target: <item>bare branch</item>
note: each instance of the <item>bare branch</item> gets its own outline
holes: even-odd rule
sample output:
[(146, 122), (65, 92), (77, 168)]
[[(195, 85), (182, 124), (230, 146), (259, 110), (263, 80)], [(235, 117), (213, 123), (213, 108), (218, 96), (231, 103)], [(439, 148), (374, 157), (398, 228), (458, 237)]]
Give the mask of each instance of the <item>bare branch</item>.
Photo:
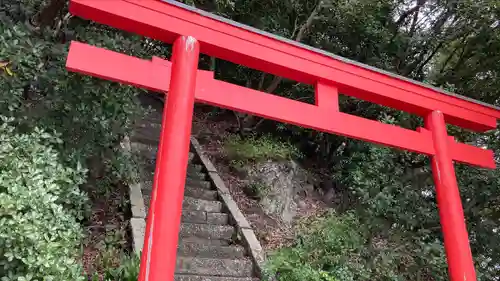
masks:
[(439, 73), (443, 73), (446, 68), (446, 67), (451, 60), (453, 58), (460, 47), (464, 46), (465, 43), (466, 45), (466, 41), (469, 34), (467, 34), (463, 39), (461, 42), (461, 44), (457, 45), (457, 47), (453, 49), (453, 50), (448, 56), (445, 60), (440, 69)]
[(444, 44), (444, 42), (442, 40), (431, 53), (425, 60), (425, 61), (418, 66), (417, 73), (420, 73), (428, 62), (433, 58), (442, 47)]
[(416, 6), (413, 7), (406, 11), (400, 16), (396, 22), (395, 21), (396, 26), (400, 26), (406, 19), (414, 13), (418, 11), (426, 2), (428, 0), (417, 0), (417, 2)]
[(419, 14), (419, 10), (421, 9), (417, 9), (413, 16), (413, 17), (410, 29), (409, 31), (409, 35), (412, 36), (413, 36), (413, 35), (416, 30), (417, 22)]
[(42, 28), (52, 26), (56, 21), (61, 14), (65, 6), (66, 2), (67, 1), (61, 0), (52, 0), (49, 4), (42, 9), (39, 14), (38, 17), (39, 26)]
[(216, 57), (210, 57), (210, 71), (211, 71), (215, 72), (216, 68)]
[(275, 76), (269, 86), (266, 88), (265, 92), (270, 93), (272, 93), (278, 86), (283, 79), (282, 77), (276, 76)]
[(264, 82), (265, 82), (266, 73), (262, 73), (258, 86), (258, 90), (262, 90)]
[(322, 1), (320, 0), (307, 19), (298, 32), (294, 40), (298, 42), (300, 42), (307, 33), (311, 27), (315, 19), (319, 13), (322, 7)]

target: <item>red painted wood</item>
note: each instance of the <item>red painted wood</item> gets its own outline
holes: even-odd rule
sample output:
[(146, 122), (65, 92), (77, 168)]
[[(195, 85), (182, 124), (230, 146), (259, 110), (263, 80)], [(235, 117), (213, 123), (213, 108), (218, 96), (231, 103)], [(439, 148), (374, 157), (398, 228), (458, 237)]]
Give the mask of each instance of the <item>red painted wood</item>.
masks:
[[(428, 131), (417, 132), (343, 113), (321, 108), (317, 106), (300, 102), (213, 79), (213, 72), (197, 70), (196, 97), (197, 101), (296, 125), (319, 130), (325, 132), (342, 135), (375, 143), (407, 150), (428, 155), (435, 155), (431, 136)], [(170, 62), (159, 58), (154, 58), (154, 63), (148, 60), (144, 60), (77, 42), (72, 42), (70, 48), (66, 67), (72, 71), (83, 73), (105, 79), (129, 84), (159, 92), (166, 92), (169, 88)], [(492, 151), (479, 148), (469, 145), (458, 143), (450, 139), (450, 147), (452, 158), (457, 161), (487, 168), (494, 168), (495, 164)]]
[(319, 107), (325, 109), (329, 109), (333, 111), (339, 111), (339, 95), (338, 90), (336, 87), (320, 81), (316, 83), (315, 92), (315, 104)]
[[(113, 79), (113, 81), (119, 82), (151, 90), (159, 91), (160, 88), (163, 91), (168, 90), (169, 80), (171, 73), (171, 62), (167, 68), (149, 61), (130, 56), (125, 56), (121, 54), (78, 42), (72, 41), (70, 47), (70, 51), (67, 56), (66, 67), (68, 70), (104, 79), (108, 79), (109, 76), (116, 72), (118, 75), (119, 79)], [(134, 81), (138, 81), (139, 84), (135, 84)]]
[(448, 123), (479, 131), (487, 130), (496, 128), (496, 119), (500, 117), (500, 111), (440, 93), (432, 89), (342, 61), (259, 34), (224, 23), (163, 2), (152, 0), (135, 1), (131, 0), (100, 1), (88, 0), (71, 0), (70, 11), (74, 14), (122, 29), (147, 36), (170, 43), (179, 35), (188, 34), (197, 38), (201, 43), (201, 49), (203, 53), (302, 82), (313, 84), (321, 80), (334, 84), (341, 93), (422, 116), (426, 115), (437, 108), (443, 112)]
[(464, 216), (462, 205), (450, 150), (450, 140), (448, 136), (443, 114), (439, 111), (434, 111), (425, 119), (426, 127), (432, 135), (434, 145), (436, 152), (432, 159), (432, 165), (438, 206), (448, 264), (448, 269), (451, 281), (476, 280), (476, 276)]
[[(494, 159), (494, 152), (491, 150), (483, 149), (470, 145), (458, 142), (457, 142), (453, 136), (448, 136), (449, 145), (449, 149), (451, 150), (453, 159), (459, 162), (466, 163), (486, 168), (495, 168), (496, 166)], [(431, 135), (430, 131), (424, 128), (417, 128), (417, 131), (426, 134)], [(470, 161), (463, 161), (463, 159), (470, 159)], [(489, 163), (488, 165), (480, 164), (481, 163)], [(457, 159), (458, 155), (461, 159)], [(460, 153), (460, 156), (457, 154)]]
[(188, 160), (193, 110), (194, 105), (199, 53), (199, 43), (191, 36), (181, 36), (174, 42), (173, 52), (172, 75), (162, 77), (170, 82), (169, 93), (162, 119), (162, 129), (160, 139), (160, 157), (156, 164), (158, 175), (151, 202), (152, 206), (149, 211), (144, 246), (141, 256), (140, 281), (156, 281), (173, 280), (176, 264), (176, 257), (184, 191)]

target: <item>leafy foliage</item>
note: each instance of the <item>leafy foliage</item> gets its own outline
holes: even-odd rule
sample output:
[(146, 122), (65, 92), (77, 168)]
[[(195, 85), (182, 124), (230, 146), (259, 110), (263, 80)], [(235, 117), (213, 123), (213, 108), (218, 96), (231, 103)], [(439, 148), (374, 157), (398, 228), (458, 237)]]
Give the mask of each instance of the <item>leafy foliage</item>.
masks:
[(63, 143), (59, 138), (36, 127), (31, 133), (16, 133), (13, 120), (0, 116), (2, 123), (0, 127), (0, 182), (0, 244), (0, 274), (3, 280), (83, 280), (80, 266), (76, 262), (82, 232), (79, 220), (83, 219), (86, 196), (77, 187), (84, 182), (85, 170), (80, 166), (71, 168), (62, 164), (59, 154), (51, 145)]
[[(67, 11), (67, 1), (55, 0), (34, 0), (22, 1), (0, 1), (0, 112), (4, 115), (17, 118), (11, 125), (18, 132), (24, 132), (23, 136), (37, 144), (39, 132), (53, 132), (59, 141), (51, 143), (51, 150), (46, 151), (58, 156), (42, 160), (49, 167), (53, 167), (53, 175), (44, 175), (44, 179), (51, 187), (69, 192), (51, 195), (52, 189), (47, 188), (49, 198), (55, 197), (61, 208), (54, 209), (55, 214), (51, 214), (48, 209), (36, 209), (36, 218), (43, 226), (26, 221), (26, 227), (32, 232), (26, 240), (23, 233), (4, 232), (6, 241), (15, 241), (19, 256), (30, 256), (29, 260), (22, 260), (8, 265), (17, 267), (17, 271), (7, 268), (9, 273), (36, 277), (40, 280), (77, 280), (83, 276), (77, 264), (80, 260), (74, 250), (75, 246), (81, 244), (80, 220), (84, 219), (82, 211), (76, 212), (84, 200), (75, 194), (79, 187), (92, 193), (105, 193), (122, 181), (129, 181), (134, 164), (129, 156), (123, 155), (118, 146), (124, 135), (129, 133), (133, 118), (142, 112), (135, 98), (138, 89), (70, 73), (64, 68), (69, 40), (75, 39), (137, 56), (163, 52), (163, 48), (150, 49), (148, 43), (141, 38), (73, 17)], [(15, 177), (18, 171), (31, 175), (28, 167), (5, 166), (6, 172)], [(31, 248), (30, 239), (47, 239), (46, 244), (38, 245), (36, 251)], [(73, 167), (79, 167), (77, 171), (88, 169), (88, 173), (82, 174), (71, 183)], [(24, 203), (16, 203), (21, 207), (35, 199), (28, 200), (26, 193), (21, 193), (16, 200), (26, 200)], [(26, 263), (25, 267), (20, 268), (19, 262)], [(19, 225), (19, 231), (28, 231)], [(16, 177), (7, 179), (17, 181)], [(59, 224), (53, 225), (57, 218)], [(14, 149), (8, 145), (7, 150)], [(51, 274), (57, 277), (50, 279)], [(69, 190), (68, 184), (74, 189)]]
[[(282, 249), (278, 251), (270, 258), (266, 269), (268, 275), (277, 276), (279, 280), (287, 281), (318, 280), (316, 281), (345, 280), (357, 280), (354, 272), (350, 266), (357, 264), (351, 262), (360, 257), (359, 251), (362, 247), (364, 238), (361, 231), (360, 233), (361, 225), (354, 215), (346, 215), (343, 217), (337, 217), (334, 213), (324, 217), (311, 222), (305, 222), (299, 236), (295, 247)], [(358, 270), (358, 277), (367, 274)]]
[[(266, 267), (267, 274), (271, 276), (277, 276), (279, 280), (287, 281), (316, 280), (406, 280), (416, 276), (417, 280), (422, 280), (430, 277), (434, 280), (447, 280), (445, 273), (446, 268), (442, 259), (443, 248), (439, 242), (432, 247), (418, 253), (424, 255), (422, 259), (407, 252), (412, 249), (403, 243), (400, 236), (393, 234), (389, 237), (371, 237), (369, 227), (354, 213), (346, 213), (342, 215), (333, 212), (311, 221), (302, 222), (301, 231), (294, 247), (279, 250), (271, 256)], [(422, 267), (421, 261), (427, 262), (433, 261), (432, 270), (426, 270), (430, 267)], [(440, 259), (433, 259), (429, 254), (436, 255), (436, 251)]]
[(117, 268), (108, 270), (104, 275), (105, 281), (134, 281), (138, 280), (140, 259), (137, 255), (131, 257), (127, 256), (122, 257), (120, 266)]
[[(0, 83), (2, 87), (0, 94), (0, 110), (12, 116), (17, 116), (22, 126), (31, 127), (37, 126), (58, 131), (65, 144), (59, 147), (69, 161), (77, 161), (88, 163), (97, 159), (119, 157), (120, 153), (110, 153), (110, 150), (117, 146), (123, 136), (130, 128), (132, 117), (141, 111), (134, 98), (137, 90), (130, 87), (120, 87), (113, 83), (69, 73), (65, 68), (65, 60), (68, 45), (64, 39), (71, 33), (77, 32), (79, 41), (100, 41), (98, 45), (121, 50), (136, 50), (123, 46), (134, 47), (134, 39), (76, 19), (65, 24), (65, 28), (55, 35), (49, 30), (37, 30), (23, 22), (19, 22), (6, 17), (0, 25), (0, 41), (2, 45), (0, 52), (0, 60), (7, 62), (13, 75), (0, 75)], [(95, 170), (102, 169), (102, 165), (90, 165)], [(126, 176), (126, 171), (119, 176)], [(63, 36), (63, 42), (59, 41)]]
[[(95, 273), (90, 280), (94, 281), (101, 281), (99, 280), (108, 281), (134, 281), (138, 280), (139, 273), (140, 257), (134, 254), (131, 256), (123, 254), (119, 258), (119, 264), (115, 265), (113, 262), (109, 262), (103, 261), (103, 266), (105, 270), (102, 274), (102, 279), (98, 279), (100, 278), (98, 273)], [(107, 252), (105, 251), (103, 255), (109, 254), (115, 256), (111, 259), (116, 259), (116, 253), (112, 252)]]

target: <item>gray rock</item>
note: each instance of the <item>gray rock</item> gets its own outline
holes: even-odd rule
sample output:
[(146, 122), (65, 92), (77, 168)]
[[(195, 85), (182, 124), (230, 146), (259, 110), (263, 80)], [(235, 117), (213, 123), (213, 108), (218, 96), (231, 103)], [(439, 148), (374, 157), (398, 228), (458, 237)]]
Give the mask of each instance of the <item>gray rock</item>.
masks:
[(307, 186), (306, 181), (306, 173), (293, 161), (269, 161), (258, 163), (251, 167), (247, 167), (246, 170), (251, 184), (257, 184), (266, 188), (261, 197), (260, 203), (264, 212), (269, 215), (279, 216), (285, 222), (291, 222), (295, 215), (297, 210), (297, 205), (295, 201), (298, 192)]

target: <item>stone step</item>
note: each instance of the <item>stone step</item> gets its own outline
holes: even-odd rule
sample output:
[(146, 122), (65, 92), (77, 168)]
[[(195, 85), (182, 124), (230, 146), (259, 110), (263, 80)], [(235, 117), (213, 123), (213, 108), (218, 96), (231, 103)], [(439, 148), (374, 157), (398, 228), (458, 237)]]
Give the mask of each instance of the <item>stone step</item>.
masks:
[(231, 240), (235, 232), (234, 226), (226, 225), (203, 224), (189, 223), (181, 223), (179, 235), (181, 238), (190, 237), (195, 237), (207, 239), (220, 239)]
[(229, 259), (240, 259), (244, 257), (246, 253), (244, 247), (238, 245), (224, 246), (210, 245), (198, 243), (193, 243), (181, 241), (178, 247), (178, 255), (181, 256), (197, 257), (206, 258)]
[(155, 145), (159, 144), (160, 131), (158, 130), (152, 130), (149, 128), (137, 128), (136, 126), (132, 132), (130, 139), (135, 142), (140, 142), (144, 144)]
[(186, 185), (190, 186), (203, 188), (210, 189), (212, 188), (211, 182), (203, 180), (189, 178), (189, 176), (186, 180)]
[(134, 123), (134, 126), (137, 126), (139, 124), (144, 124), (148, 125), (149, 124), (154, 124), (152, 125), (157, 126), (161, 125), (162, 121), (162, 113), (163, 109), (158, 108), (155, 110), (154, 108), (153, 111), (145, 115)]
[[(156, 159), (157, 153), (157, 145), (153, 145), (145, 144), (140, 142), (134, 141), (135, 142), (131, 142), (131, 147), (134, 152), (138, 155), (145, 160), (147, 159), (152, 160)], [(154, 164), (154, 161), (150, 161), (153, 162)]]
[(187, 257), (178, 257), (176, 263), (176, 273), (183, 274), (190, 274), (220, 276), (243, 277), (251, 277), (254, 271), (252, 262), (248, 259), (219, 259), (209, 258)]
[(160, 132), (161, 130), (161, 116), (150, 116), (136, 122), (133, 125), (134, 130), (141, 129), (143, 128), (146, 129), (152, 130), (156, 132)]
[[(156, 166), (155, 160), (148, 159), (144, 158), (140, 158), (139, 163), (142, 167), (140, 175), (140, 179), (144, 180), (145, 181), (152, 180), (154, 175), (154, 173)], [(195, 182), (200, 181), (205, 181), (207, 177), (207, 174), (202, 172), (191, 169), (190, 170), (188, 166), (187, 174), (187, 178)]]
[[(152, 105), (152, 106), (151, 110), (140, 119), (139, 118), (139, 122), (150, 122), (154, 123), (161, 124), (162, 120), (162, 118), (163, 106), (159, 107), (156, 105)], [(146, 108), (150, 106), (151, 106), (151, 104), (150, 104), (143, 106)], [(151, 98), (150, 94), (148, 94), (148, 98)], [(156, 99), (155, 101), (152, 102), (156, 102)]]
[[(217, 191), (215, 190), (200, 187), (192, 186), (185, 186), (184, 196), (189, 197), (207, 200), (217, 200)], [(141, 188), (143, 195), (151, 195), (152, 191), (152, 186), (153, 182), (150, 180), (148, 181), (143, 181), (141, 184)], [(150, 199), (146, 200), (145, 199), (145, 203), (150, 201), (148, 200)]]
[(223, 206), (221, 202), (219, 201), (211, 201), (200, 199), (189, 197), (184, 197), (182, 209), (184, 210), (201, 211), (214, 213), (219, 212), (221, 212)]
[[(221, 213), (223, 206), (220, 201), (212, 201), (194, 198), (184, 196), (183, 202), (182, 209), (188, 211), (199, 211), (211, 213)], [(148, 212), (151, 198), (151, 189), (142, 191), (143, 195), (144, 204), (146, 208), (146, 213)]]
[(258, 281), (260, 280), (256, 278), (246, 277), (231, 277), (211, 276), (196, 275), (184, 274), (176, 274), (174, 278), (175, 281)]
[(207, 212), (201, 211), (183, 210), (182, 213), (182, 222), (195, 223), (212, 224), (223, 225), (227, 225), (228, 223), (228, 214), (218, 212), (214, 213)]
[[(138, 141), (133, 141), (132, 140), (131, 145), (132, 150), (136, 152), (141, 156), (148, 159), (156, 159), (158, 149), (158, 145), (156, 144), (145, 143)], [(190, 164), (188, 167), (188, 171), (190, 170), (197, 171), (201, 171), (203, 167), (202, 165), (196, 164)], [(188, 159), (190, 163), (191, 163), (195, 155), (193, 152), (189, 152), (189, 157)]]
[(203, 165), (197, 164), (190, 164), (188, 167), (188, 171), (192, 171), (201, 172), (203, 168)]
[(190, 178), (194, 180), (198, 180), (203, 181), (207, 178), (207, 174), (203, 172), (199, 171), (191, 170), (188, 168), (187, 173), (187, 178)]
[(217, 200), (218, 196), (218, 194), (216, 190), (211, 190), (203, 188), (190, 186), (186, 186), (184, 192), (184, 196), (185, 196), (202, 199), (207, 200)]
[(194, 243), (207, 245), (214, 246), (225, 246), (234, 245), (234, 244), (231, 240), (227, 239), (208, 239), (191, 236), (192, 237), (180, 237), (179, 239), (179, 243)]

